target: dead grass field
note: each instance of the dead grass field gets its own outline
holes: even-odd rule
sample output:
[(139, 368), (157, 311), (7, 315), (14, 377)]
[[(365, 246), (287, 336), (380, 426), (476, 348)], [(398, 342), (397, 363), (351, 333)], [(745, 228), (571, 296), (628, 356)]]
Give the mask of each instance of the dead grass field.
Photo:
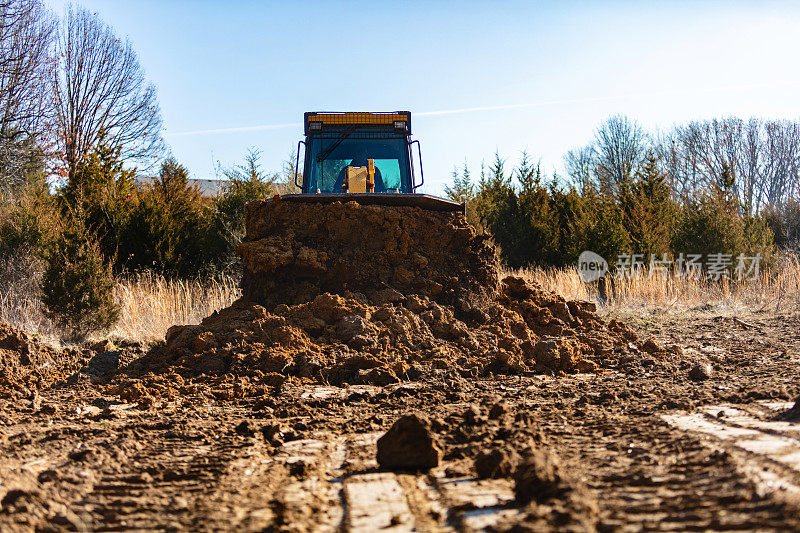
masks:
[[(238, 279), (232, 276), (221, 276), (211, 280), (171, 280), (155, 274), (147, 273), (118, 279), (114, 290), (116, 298), (120, 305), (120, 316), (116, 326), (101, 337), (120, 338), (143, 342), (163, 340), (168, 327), (178, 324), (196, 324), (213, 312), (228, 306), (241, 295), (238, 285)], [(54, 345), (62, 344), (62, 334), (45, 316), (41, 300), (34, 284), (19, 281), (8, 286), (0, 294), (0, 321), (38, 336), (47, 343)]]
[[(616, 281), (614, 291), (608, 293), (608, 302), (598, 310), (602, 315), (614, 317), (660, 313), (676, 314), (711, 313), (722, 315), (746, 315), (754, 313), (792, 313), (800, 311), (800, 261), (796, 255), (784, 255), (770, 272), (762, 272), (759, 280), (740, 283), (725, 281), (709, 285), (703, 281), (677, 277), (648, 276), (646, 271), (640, 278)], [(114, 290), (121, 307), (120, 319), (114, 328), (103, 336), (151, 343), (162, 339), (171, 325), (198, 323), (213, 312), (229, 305), (241, 295), (237, 277), (221, 276), (211, 280), (172, 280), (153, 274), (147, 273), (119, 279)], [(45, 316), (30, 273), (11, 281), (6, 280), (4, 290), (0, 294), (0, 321), (29, 332), (52, 344), (60, 344), (61, 334)], [(511, 273), (533, 280), (569, 299), (598, 300), (596, 285), (582, 282), (577, 267), (560, 269), (528, 269)]]
[(143, 274), (118, 281), (115, 290), (116, 297), (121, 307), (120, 318), (115, 327), (109, 332), (109, 336), (148, 342), (162, 340), (168, 328), (173, 325), (196, 324), (213, 312), (228, 306), (241, 295), (238, 285), (238, 279), (232, 276), (221, 276), (211, 280), (169, 280), (153, 274)]
[[(600, 308), (601, 314), (613, 316), (653, 311), (678, 313), (711, 311), (720, 314), (731, 314), (759, 312), (788, 313), (800, 310), (800, 260), (797, 255), (787, 254), (779, 258), (773, 270), (761, 272), (758, 280), (739, 282), (724, 280), (711, 284), (702, 279), (698, 280), (680, 276), (663, 276), (656, 274), (651, 277), (646, 269), (638, 278), (615, 280), (613, 291), (608, 290), (606, 304)], [(596, 284), (587, 284), (583, 282), (576, 266), (562, 269), (530, 269), (514, 272), (570, 299), (578, 299), (595, 301), (599, 298)]]

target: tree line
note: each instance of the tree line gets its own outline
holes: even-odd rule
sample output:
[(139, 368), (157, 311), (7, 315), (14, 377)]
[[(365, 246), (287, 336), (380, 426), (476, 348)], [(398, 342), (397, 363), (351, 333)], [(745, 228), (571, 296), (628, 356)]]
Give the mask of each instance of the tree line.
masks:
[(449, 198), (467, 203), (467, 215), (473, 225), (492, 234), (504, 262), (512, 268), (574, 265), (583, 250), (592, 250), (612, 262), (619, 256), (636, 254), (645, 259), (714, 254), (760, 256), (766, 268), (779, 249), (795, 249), (800, 241), (800, 144), (795, 140), (800, 127), (796, 122), (730, 118), (680, 124), (664, 134), (647, 133), (640, 125), (621, 114), (602, 122), (589, 145), (568, 152), (564, 158), (564, 175), (544, 176), (540, 165), (524, 152), (518, 167), (509, 170), (498, 154), (489, 165), (481, 164), (480, 174), (475, 180), (466, 165), (454, 169), (451, 182), (445, 190)]
[[(182, 278), (236, 270), (235, 246), (244, 235), (244, 204), (286, 190), (294, 170), (290, 161), (279, 174), (262, 170), (257, 151), (249, 151), (242, 164), (217, 169), (226, 180), (225, 188), (211, 199), (192, 186), (186, 168), (168, 154), (156, 89), (147, 79), (131, 43), (121, 38), (95, 13), (71, 5), (60, 18), (48, 12), (42, 0), (0, 0), (0, 261), (0, 287), (13, 276), (32, 279), (49, 318), (77, 337), (112, 324), (118, 311), (112, 293), (114, 276), (147, 269)], [(768, 259), (776, 249), (790, 247), (800, 239), (799, 123), (731, 118), (692, 122), (661, 133), (650, 133), (622, 115), (601, 124), (592, 143), (566, 154), (563, 176), (544, 176), (540, 165), (526, 154), (512, 170), (498, 156), (474, 178), (466, 166), (456, 170), (446, 194), (467, 204), (469, 220), (481, 231), (491, 232), (508, 267), (559, 266), (573, 263), (582, 250), (592, 250), (610, 259), (621, 253), (674, 256), (684, 252), (761, 254)]]

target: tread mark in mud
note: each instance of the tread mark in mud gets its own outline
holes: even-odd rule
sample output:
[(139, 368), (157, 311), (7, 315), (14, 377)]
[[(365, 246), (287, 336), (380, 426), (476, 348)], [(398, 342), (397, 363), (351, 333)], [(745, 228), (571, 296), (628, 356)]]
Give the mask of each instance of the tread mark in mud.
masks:
[[(783, 421), (757, 419), (745, 410), (729, 405), (705, 406), (700, 413), (674, 413), (661, 416), (667, 423), (684, 431), (698, 433), (712, 437), (732, 452), (744, 452), (741, 470), (755, 481), (762, 494), (773, 492), (781, 499), (789, 501), (797, 501), (800, 497), (800, 424)], [(792, 404), (770, 403), (762, 405), (771, 418)]]

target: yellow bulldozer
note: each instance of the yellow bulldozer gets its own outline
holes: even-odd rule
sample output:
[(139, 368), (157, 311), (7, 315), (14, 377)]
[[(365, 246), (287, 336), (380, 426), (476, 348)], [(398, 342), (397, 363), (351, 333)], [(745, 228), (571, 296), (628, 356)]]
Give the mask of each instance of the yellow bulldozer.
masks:
[(485, 235), (478, 235), (465, 219), (465, 204), (416, 192), (424, 182), (419, 142), (411, 139), (411, 114), (406, 111), (382, 113), (306, 112), (304, 121), (305, 139), (299, 142), (295, 185), (302, 190), (299, 194), (278, 195), (246, 205), (246, 239), (237, 247), (243, 263), (242, 290), (249, 300), (271, 308), (278, 304), (310, 301), (320, 294), (360, 294), (379, 301), (388, 294), (416, 295), (449, 304), (457, 301), (460, 309), (471, 309), (497, 288), (497, 256)]
[[(415, 192), (424, 184), (420, 143), (411, 139), (411, 113), (407, 111), (389, 112), (307, 112), (304, 116), (305, 139), (298, 142), (297, 169), (301, 150), (305, 150), (301, 184), (299, 169), (295, 175), (295, 184), (303, 193), (282, 196), (284, 200), (307, 203), (326, 203), (354, 201), (363, 205), (409, 206), (438, 211), (463, 211), (465, 205), (441, 198)], [(417, 165), (413, 162), (416, 154)], [(419, 176), (417, 183), (417, 167)]]

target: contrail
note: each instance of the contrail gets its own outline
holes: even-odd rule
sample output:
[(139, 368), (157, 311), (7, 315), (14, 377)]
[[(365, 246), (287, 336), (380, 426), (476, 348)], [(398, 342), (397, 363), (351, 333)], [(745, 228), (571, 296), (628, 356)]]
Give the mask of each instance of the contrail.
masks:
[(250, 126), (216, 129), (212, 129), (167, 133), (171, 136), (184, 136), (207, 135), (258, 131), (271, 130), (298, 127), (302, 127), (304, 123), (287, 123), (283, 124), (277, 124)]
[[(546, 100), (535, 102), (488, 106), (483, 106), (453, 109), (416, 112), (412, 114), (416, 117), (422, 117), (461, 114), (488, 111), (495, 111), (539, 107), (620, 100), (632, 98), (653, 97), (683, 96), (687, 95), (767, 88), (797, 88), (797, 85), (781, 85), (751, 84), (699, 89), (690, 89), (683, 91), (669, 91), (642, 93), (632, 93), (616, 95), (564, 99)], [(208, 135), (250, 132), (302, 127), (303, 123), (284, 123), (216, 129), (211, 129), (168, 133), (169, 136), (187, 136)]]
[(584, 103), (602, 101), (623, 98), (619, 96), (608, 96), (606, 97), (593, 97), (569, 99), (553, 100), (529, 103), (512, 104), (493, 106), (486, 106), (434, 111), (426, 111), (414, 113), (415, 117), (424, 116), (432, 116), (467, 113), (485, 111), (490, 111), (514, 109), (576, 103)]

